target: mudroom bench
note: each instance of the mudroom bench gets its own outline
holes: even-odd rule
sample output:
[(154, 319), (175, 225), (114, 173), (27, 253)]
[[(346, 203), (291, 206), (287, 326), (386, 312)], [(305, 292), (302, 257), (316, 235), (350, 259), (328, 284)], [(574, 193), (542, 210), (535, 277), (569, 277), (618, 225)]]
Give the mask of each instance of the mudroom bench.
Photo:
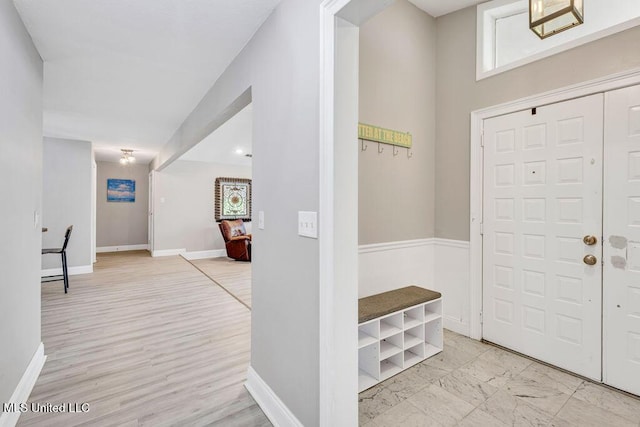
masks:
[(359, 319), (358, 331), (359, 371), (359, 392), (365, 390), (434, 355), (443, 350), (442, 297), (440, 293), (416, 286), (410, 286), (359, 299), (358, 309)]

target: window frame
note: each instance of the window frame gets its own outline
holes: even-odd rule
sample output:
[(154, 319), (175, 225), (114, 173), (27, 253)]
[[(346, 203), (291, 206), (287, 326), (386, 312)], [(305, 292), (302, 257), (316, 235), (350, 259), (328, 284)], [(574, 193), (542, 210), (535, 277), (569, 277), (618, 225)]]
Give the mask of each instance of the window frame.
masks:
[(476, 50), (476, 82), (481, 80), (522, 66), (573, 48), (625, 30), (640, 25), (640, 16), (573, 39), (559, 45), (553, 46), (510, 63), (495, 68), (496, 32), (496, 20), (502, 18), (528, 11), (528, 2), (524, 0), (495, 0), (477, 5)]

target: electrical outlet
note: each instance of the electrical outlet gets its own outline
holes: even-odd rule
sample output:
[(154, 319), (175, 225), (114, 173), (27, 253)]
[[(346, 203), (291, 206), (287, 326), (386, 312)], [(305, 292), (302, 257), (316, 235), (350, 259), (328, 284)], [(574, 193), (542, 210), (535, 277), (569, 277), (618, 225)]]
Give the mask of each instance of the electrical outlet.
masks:
[(317, 212), (299, 211), (298, 214), (298, 234), (305, 237), (316, 238), (318, 237), (317, 216)]
[(264, 229), (264, 211), (259, 211), (258, 216), (258, 228), (262, 230)]

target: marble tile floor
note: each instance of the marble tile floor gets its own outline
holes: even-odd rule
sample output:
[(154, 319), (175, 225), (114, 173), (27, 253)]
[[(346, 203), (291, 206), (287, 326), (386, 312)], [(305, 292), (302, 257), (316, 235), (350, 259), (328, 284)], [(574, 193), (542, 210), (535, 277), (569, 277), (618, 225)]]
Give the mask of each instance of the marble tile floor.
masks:
[(458, 334), (445, 330), (445, 348), (441, 353), (359, 394), (359, 424), (366, 427), (411, 426), (549, 426), (610, 427), (625, 426), (640, 427), (640, 399), (588, 381), (496, 347), (475, 341)]

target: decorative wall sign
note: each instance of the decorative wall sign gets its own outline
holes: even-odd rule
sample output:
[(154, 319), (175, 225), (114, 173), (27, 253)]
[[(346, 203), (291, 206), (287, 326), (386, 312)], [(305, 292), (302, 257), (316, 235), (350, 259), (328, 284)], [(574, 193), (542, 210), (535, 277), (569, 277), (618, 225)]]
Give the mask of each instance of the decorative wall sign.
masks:
[(107, 179), (107, 202), (116, 202), (135, 203), (135, 180), (123, 179)]
[(358, 138), (366, 140), (408, 148), (412, 148), (412, 135), (408, 132), (397, 131), (361, 123), (358, 123)]
[(246, 221), (251, 221), (251, 179), (217, 177), (215, 183), (215, 221), (239, 219)]

